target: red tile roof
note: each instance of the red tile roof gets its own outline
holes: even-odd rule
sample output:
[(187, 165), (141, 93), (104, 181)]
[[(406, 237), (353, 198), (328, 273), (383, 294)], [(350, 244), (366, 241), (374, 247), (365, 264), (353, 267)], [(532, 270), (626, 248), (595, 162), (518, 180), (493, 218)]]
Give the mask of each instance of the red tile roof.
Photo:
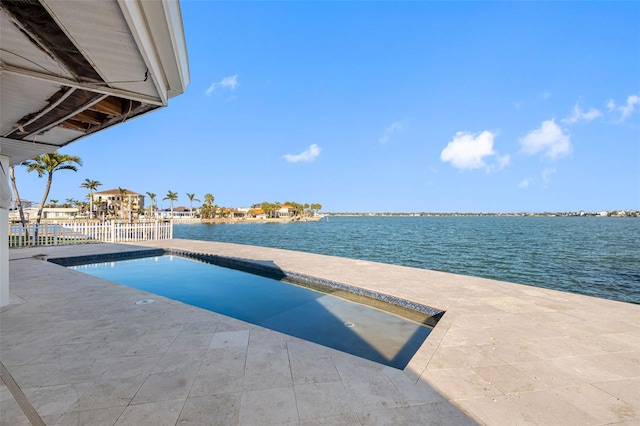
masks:
[[(120, 195), (121, 193), (120, 189), (112, 189), (108, 190), (96, 192), (93, 192), (93, 195)], [(141, 194), (125, 189), (125, 195), (140, 196)]]

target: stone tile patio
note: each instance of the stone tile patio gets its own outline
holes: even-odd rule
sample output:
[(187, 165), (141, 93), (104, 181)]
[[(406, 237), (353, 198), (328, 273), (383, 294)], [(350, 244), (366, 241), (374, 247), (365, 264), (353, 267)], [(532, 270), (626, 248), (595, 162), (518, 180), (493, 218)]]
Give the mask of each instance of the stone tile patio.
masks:
[[(100, 244), (10, 250), (11, 304), (0, 310), (0, 360), (6, 369), (0, 389), (0, 425), (46, 424), (51, 425), (272, 425), (295, 424), (303, 425), (582, 424), (640, 424), (640, 306), (509, 283), (384, 264), (257, 247), (199, 241), (173, 240), (125, 245)], [(47, 262), (46, 258), (132, 251), (144, 248), (162, 248), (212, 254), (277, 265), (283, 270), (324, 278), (428, 305), (447, 312), (405, 369), (399, 370), (168, 299), (93, 277)], [(11, 378), (16, 382), (18, 401), (35, 411), (27, 418), (10, 389)], [(137, 306), (135, 301), (151, 298), (156, 302)]]

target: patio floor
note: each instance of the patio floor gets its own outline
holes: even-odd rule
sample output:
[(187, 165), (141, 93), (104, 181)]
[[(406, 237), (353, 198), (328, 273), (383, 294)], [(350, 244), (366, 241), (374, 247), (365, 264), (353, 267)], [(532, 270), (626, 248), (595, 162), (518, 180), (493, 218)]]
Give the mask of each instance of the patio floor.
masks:
[[(640, 306), (510, 283), (371, 262), (251, 246), (188, 240), (166, 240), (131, 244), (97, 244), (10, 250), (11, 304), (0, 310), (0, 425), (273, 425), (407, 425), (476, 424), (499, 425), (530, 424), (640, 424)], [(283, 270), (323, 278), (413, 301), (447, 312), (405, 369), (399, 370), (198, 308), (80, 273), (43, 260), (47, 258), (135, 251), (149, 247), (213, 254), (276, 266)], [(154, 299), (155, 303), (136, 305), (142, 299)]]

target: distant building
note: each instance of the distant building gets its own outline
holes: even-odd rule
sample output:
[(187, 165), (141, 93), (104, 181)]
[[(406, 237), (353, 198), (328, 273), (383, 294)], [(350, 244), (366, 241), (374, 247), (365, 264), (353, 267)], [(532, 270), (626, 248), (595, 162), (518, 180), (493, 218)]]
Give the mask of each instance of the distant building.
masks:
[(292, 206), (288, 205), (283, 205), (277, 210), (276, 215), (278, 217), (292, 217), (294, 214), (294, 210)]
[(245, 217), (261, 219), (266, 219), (266, 214), (262, 208), (254, 208), (243, 207), (236, 209), (235, 216), (240, 217)]
[[(77, 218), (79, 213), (79, 208), (53, 207), (45, 207), (43, 209), (41, 219), (45, 221), (58, 220), (72, 220)], [(23, 202), (23, 211), (25, 219), (27, 222), (36, 220), (39, 208), (39, 204), (29, 204), (29, 207), (25, 207)], [(11, 210), (9, 214), (9, 222), (20, 222), (21, 218), (17, 207), (15, 210)]]
[(144, 195), (128, 190), (112, 189), (107, 191), (94, 192), (92, 198), (94, 212), (97, 217), (110, 218), (133, 219), (144, 213)]
[(163, 217), (170, 218), (172, 217), (177, 219), (178, 218), (189, 218), (193, 216), (192, 212), (185, 206), (178, 206), (173, 208), (173, 213), (171, 213), (171, 209), (165, 209), (163, 212)]

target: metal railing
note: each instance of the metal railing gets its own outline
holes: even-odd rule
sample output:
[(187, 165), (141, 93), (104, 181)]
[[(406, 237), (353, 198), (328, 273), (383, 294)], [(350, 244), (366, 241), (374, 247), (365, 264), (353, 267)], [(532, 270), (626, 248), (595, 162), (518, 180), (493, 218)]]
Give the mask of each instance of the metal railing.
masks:
[(108, 242), (115, 243), (136, 241), (169, 239), (173, 238), (173, 222), (148, 222), (120, 223), (115, 221), (102, 223), (84, 222), (52, 223), (45, 223), (38, 226), (29, 223), (26, 228), (19, 224), (9, 224), (9, 247), (26, 247), (48, 245), (62, 245), (81, 244), (93, 242)]

